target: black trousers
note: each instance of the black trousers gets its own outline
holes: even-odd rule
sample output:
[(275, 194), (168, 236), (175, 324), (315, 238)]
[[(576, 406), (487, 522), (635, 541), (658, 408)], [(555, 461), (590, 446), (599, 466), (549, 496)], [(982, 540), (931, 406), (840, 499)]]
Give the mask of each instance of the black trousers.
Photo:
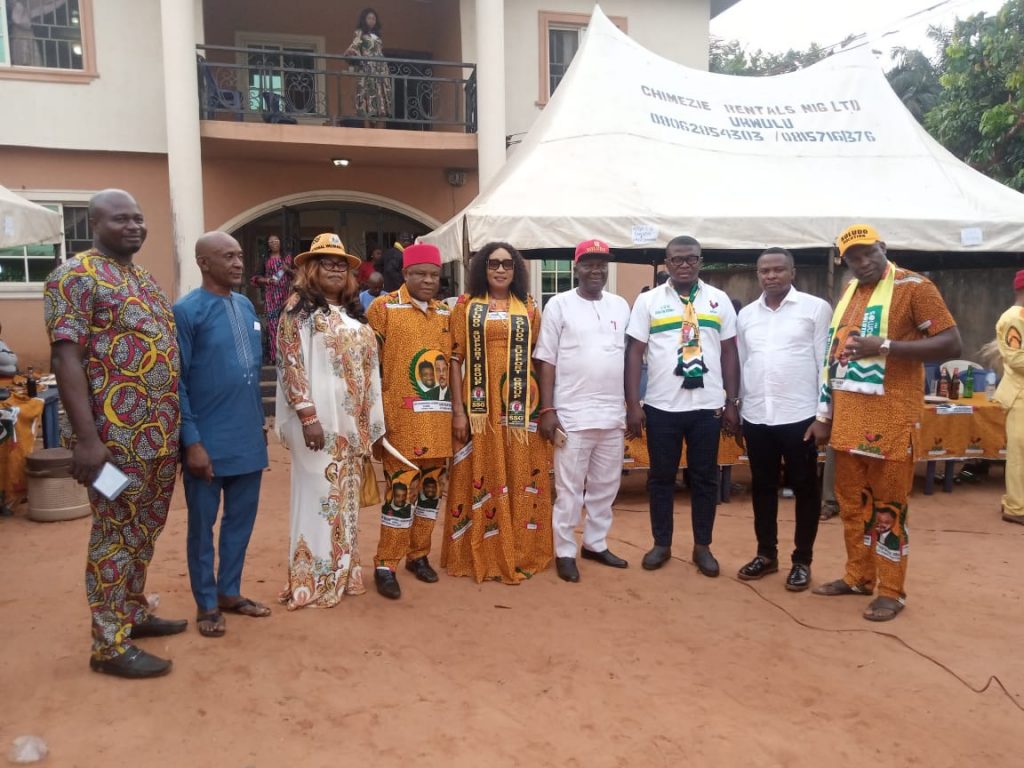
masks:
[(697, 410), (682, 412), (663, 411), (645, 404), (646, 422), (646, 438), (650, 461), (648, 488), (651, 524), (654, 543), (661, 546), (670, 546), (672, 542), (675, 481), (679, 466), (683, 441), (686, 441), (688, 478), (691, 494), (691, 517), (694, 540), (697, 545), (711, 545), (718, 493), (718, 454), (721, 420), (714, 410)]
[(803, 437), (813, 418), (797, 423), (769, 426), (743, 421), (743, 431), (752, 478), (752, 492), (755, 528), (759, 555), (774, 560), (778, 555), (778, 529), (777, 520), (780, 465), (784, 460), (790, 485), (794, 492), (796, 524), (792, 562), (811, 565), (814, 545), (818, 529), (821, 500), (817, 482), (817, 449), (813, 441), (804, 441)]

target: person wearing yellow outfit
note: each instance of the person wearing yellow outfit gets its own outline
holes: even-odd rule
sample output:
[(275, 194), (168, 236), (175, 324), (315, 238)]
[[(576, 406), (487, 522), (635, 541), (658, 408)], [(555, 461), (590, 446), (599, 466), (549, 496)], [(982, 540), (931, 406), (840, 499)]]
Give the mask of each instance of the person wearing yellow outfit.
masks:
[(995, 399), (1006, 411), (1006, 452), (1005, 479), (1006, 491), (1002, 498), (1002, 519), (1008, 522), (1024, 524), (1024, 342), (1024, 269), (1016, 273), (1014, 281), (1015, 304), (1005, 311), (999, 319), (996, 326), (997, 343), (1004, 368), (1003, 377), (995, 393)]
[(885, 244), (874, 227), (858, 223), (846, 229), (837, 239), (838, 252), (854, 276), (836, 307), (829, 328), (817, 413), (804, 438), (814, 437), (819, 445), (828, 441), (835, 452), (835, 488), (848, 556), (845, 577), (821, 585), (812, 591), (824, 596), (871, 595), (877, 585), (879, 594), (862, 615), (869, 621), (894, 620), (906, 603), (905, 583), (909, 553), (908, 498), (913, 484), (914, 460), (911, 440), (922, 411), (923, 362), (948, 359), (961, 354), (960, 334), (936, 286), (923, 276), (898, 267), (887, 259)]
[(451, 575), (516, 584), (547, 568), (553, 556), (551, 495), (551, 447), (537, 431), (540, 389), (530, 363), (540, 324), (540, 311), (527, 292), (527, 273), (522, 255), (508, 243), (495, 242), (485, 245), (469, 262), (468, 293), (460, 297), (451, 314), (452, 356), (449, 374), (452, 403), (452, 432), (455, 441), (441, 561)]
[(403, 248), (403, 283), (398, 289), (375, 298), (368, 311), (368, 320), (377, 337), (382, 365), (382, 391), (386, 427), (391, 445), (408, 463), (385, 451), (382, 460), (387, 487), (381, 517), (381, 531), (375, 562), (375, 585), (381, 596), (397, 600), (402, 593), (395, 571), (404, 557), (407, 569), (423, 582), (434, 583), (439, 579), (428, 561), (432, 533), (444, 491), (444, 477), (451, 452), (451, 401), (441, 397), (438, 381), (442, 371), (446, 372), (451, 350), (448, 307), (435, 299), (440, 280), (441, 252), (433, 245), (413, 244)]

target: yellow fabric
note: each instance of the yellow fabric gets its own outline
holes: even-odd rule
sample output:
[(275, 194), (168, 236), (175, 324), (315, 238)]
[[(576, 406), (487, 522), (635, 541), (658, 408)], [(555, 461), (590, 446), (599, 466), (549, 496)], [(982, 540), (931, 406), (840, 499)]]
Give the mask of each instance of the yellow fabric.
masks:
[(859, 323), (843, 327), (843, 321), (852, 300), (859, 286), (859, 280), (851, 280), (835, 309), (830, 325), (827, 350), (821, 375), (822, 391), (821, 401), (825, 403), (831, 402), (832, 389), (838, 389), (872, 395), (885, 395), (884, 380), (887, 357), (880, 355), (869, 357), (839, 365), (846, 341), (855, 331), (861, 335), (887, 338), (896, 276), (896, 266), (887, 261), (886, 271), (873, 289)]
[(37, 398), (31, 398), (17, 393), (0, 403), (0, 407), (19, 407), (19, 412), (15, 428), (16, 442), (12, 437), (0, 445), (0, 494), (10, 494), (12, 498), (6, 499), (9, 504), (17, 503), (21, 498), (15, 498), (27, 490), (25, 471), (27, 456), (33, 452), (35, 445), (35, 426), (44, 409), (44, 400)]
[(1002, 508), (1004, 513), (1019, 516), (1024, 516), (1024, 403), (1019, 402), (1007, 412), (1006, 427), (1007, 447), (1006, 452), (1005, 481), (1006, 491), (1002, 498)]
[(1014, 306), (1003, 313), (996, 325), (997, 340), (1004, 367), (1003, 378), (996, 391), (995, 400), (1006, 409), (1006, 459), (1005, 474), (1006, 492), (1002, 499), (1003, 511), (1008, 514), (1024, 516), (1024, 307)]
[[(469, 413), (470, 430), (472, 434), (481, 434), (487, 427), (492, 405), (490, 395), (485, 391), (487, 402), (485, 413)], [(531, 341), (528, 346), (532, 349), (532, 341), (535, 331), (530, 326), (530, 316), (526, 305), (514, 295), (510, 294), (509, 299), (508, 313), (510, 320), (513, 315), (526, 316), (528, 327), (528, 337)], [(467, 350), (467, 372), (464, 376), (464, 400), (467, 405), (470, 401), (470, 377), (468, 370), (472, 362), (469, 356), (472, 350)], [(469, 301), (469, 307), (482, 304), (489, 308), (492, 300), (488, 294), (484, 297), (472, 297)], [(503, 402), (507, 404), (511, 402), (510, 392), (511, 376), (507, 375), (503, 393)], [(508, 332), (505, 339), (505, 359), (509, 361), (513, 341), (512, 334)], [(526, 379), (529, 386), (532, 370), (532, 354), (527, 353)], [(487, 332), (483, 333), (484, 343), (482, 358), (486, 362), (489, 358), (487, 348)], [(466, 338), (471, 338), (470, 323), (470, 311), (466, 311)], [(522, 442), (526, 442), (525, 429), (515, 429), (516, 437)]]

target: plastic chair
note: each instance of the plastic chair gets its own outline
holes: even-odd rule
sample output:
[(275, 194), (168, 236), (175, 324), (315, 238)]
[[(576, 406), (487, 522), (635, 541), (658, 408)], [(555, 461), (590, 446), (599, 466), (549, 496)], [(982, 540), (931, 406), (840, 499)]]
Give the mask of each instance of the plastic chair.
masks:
[(200, 106), (201, 118), (206, 119), (214, 119), (214, 113), (218, 110), (231, 111), (235, 116), (235, 120), (243, 121), (242, 93), (237, 90), (222, 88), (215, 79), (205, 58), (197, 54), (197, 64), (202, 81)]

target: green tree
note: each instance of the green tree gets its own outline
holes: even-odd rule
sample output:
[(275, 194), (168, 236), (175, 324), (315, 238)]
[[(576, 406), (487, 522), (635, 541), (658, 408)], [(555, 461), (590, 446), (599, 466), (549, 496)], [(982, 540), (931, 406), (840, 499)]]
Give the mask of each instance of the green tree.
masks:
[(893, 50), (892, 55), (893, 66), (886, 74), (890, 84), (905, 106), (919, 122), (923, 123), (926, 114), (938, 104), (942, 90), (938, 72), (930, 59), (919, 50), (899, 47)]
[(747, 76), (776, 75), (795, 71), (811, 65), (831, 55), (834, 51), (830, 48), (824, 48), (813, 42), (807, 50), (801, 51), (790, 49), (783, 53), (770, 53), (762, 50), (748, 51), (736, 40), (726, 41), (716, 38), (711, 40), (709, 60), (709, 71), (723, 74)]
[(943, 89), (937, 105), (925, 115), (925, 127), (952, 153), (982, 172), (1020, 191), (1024, 191), (1024, 0), (1008, 0), (995, 16), (980, 14), (956, 21), (941, 52), (938, 66)]

